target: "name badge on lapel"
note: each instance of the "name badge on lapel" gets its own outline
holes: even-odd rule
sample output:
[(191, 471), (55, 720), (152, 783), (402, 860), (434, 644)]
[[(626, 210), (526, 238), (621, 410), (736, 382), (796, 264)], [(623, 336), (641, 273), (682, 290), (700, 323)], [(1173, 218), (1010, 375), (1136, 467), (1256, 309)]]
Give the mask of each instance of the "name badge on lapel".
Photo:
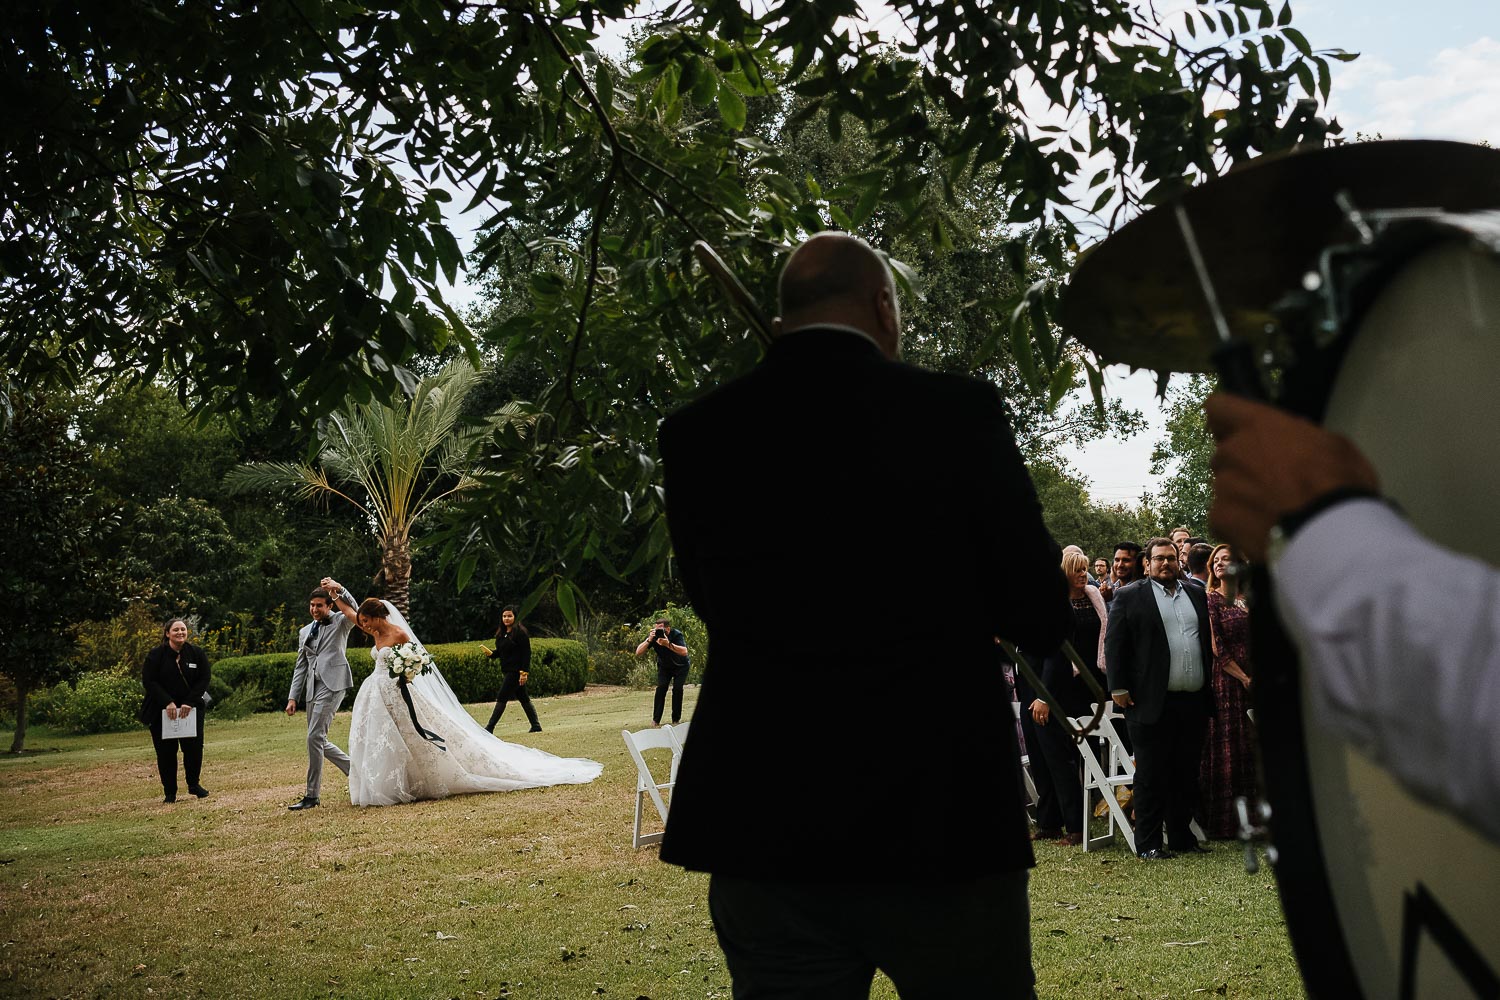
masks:
[(188, 669), (197, 669), (199, 665), (196, 663), (188, 663)]

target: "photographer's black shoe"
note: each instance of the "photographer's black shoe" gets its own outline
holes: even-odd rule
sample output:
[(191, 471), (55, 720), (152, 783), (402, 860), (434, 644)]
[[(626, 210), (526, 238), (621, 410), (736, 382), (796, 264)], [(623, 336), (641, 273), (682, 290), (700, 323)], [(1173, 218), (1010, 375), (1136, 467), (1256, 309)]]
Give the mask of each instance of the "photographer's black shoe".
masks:
[(201, 785), (190, 785), (188, 791), (195, 796), (199, 798), (205, 798), (210, 795), (209, 791)]
[(542, 732), (542, 727), (538, 724), (533, 724), (529, 730), (529, 732), (533, 733), (537, 733)]

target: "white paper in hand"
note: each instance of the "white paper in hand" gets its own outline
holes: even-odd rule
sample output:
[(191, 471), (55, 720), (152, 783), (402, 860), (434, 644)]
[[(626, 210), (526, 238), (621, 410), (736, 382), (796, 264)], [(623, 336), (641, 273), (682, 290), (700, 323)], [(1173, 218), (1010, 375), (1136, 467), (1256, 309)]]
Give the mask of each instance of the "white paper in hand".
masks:
[(196, 709), (190, 708), (185, 714), (176, 719), (170, 718), (164, 708), (162, 714), (162, 739), (191, 738), (197, 736)]

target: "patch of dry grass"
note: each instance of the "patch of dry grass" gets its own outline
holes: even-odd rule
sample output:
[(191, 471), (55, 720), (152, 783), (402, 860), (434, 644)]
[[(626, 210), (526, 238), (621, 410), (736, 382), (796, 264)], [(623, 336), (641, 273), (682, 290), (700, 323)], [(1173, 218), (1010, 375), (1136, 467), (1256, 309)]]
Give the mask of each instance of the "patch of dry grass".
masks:
[[(70, 738), (35, 729), (33, 743), (60, 751), (0, 760), (0, 935), (0, 994), (31, 997), (649, 997), (655, 999), (729, 997), (729, 981), (706, 908), (707, 877), (659, 864), (654, 850), (629, 847), (635, 773), (618, 732), (648, 725), (651, 693), (596, 687), (582, 694), (538, 700), (544, 733), (527, 735), (522, 713), (512, 708), (500, 726), (501, 737), (604, 763), (604, 774), (590, 785), (460, 797), (381, 809), (354, 809), (336, 770), (325, 773), (323, 807), (299, 814), (284, 808), (299, 797), (305, 765), (303, 716), (259, 715), (240, 722), (209, 723), (203, 779), (213, 797), (162, 805), (146, 733)], [(1115, 850), (1089, 855), (1044, 845), (1033, 880), (1033, 934), (1041, 995), (1076, 997), (1182, 997), (1199, 990), (1231, 997), (1292, 997), (1302, 995), (1268, 876), (1246, 877), (1233, 851), (1148, 867)], [(941, 849), (918, 835), (892, 842), (892, 854)], [(348, 712), (333, 727), (335, 743), (347, 738)], [(882, 979), (873, 996), (895, 996)], [(487, 720), (488, 704), (470, 710)]]

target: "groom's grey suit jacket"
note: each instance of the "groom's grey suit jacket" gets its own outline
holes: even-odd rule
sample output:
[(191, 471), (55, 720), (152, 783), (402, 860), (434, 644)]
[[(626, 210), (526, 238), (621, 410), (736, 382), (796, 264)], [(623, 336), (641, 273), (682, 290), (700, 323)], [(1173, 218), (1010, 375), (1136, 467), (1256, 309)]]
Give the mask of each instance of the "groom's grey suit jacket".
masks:
[[(288, 699), (298, 701), (305, 705), (311, 705), (315, 678), (325, 686), (334, 690), (346, 690), (353, 687), (352, 673), (346, 656), (346, 643), (355, 620), (335, 610), (327, 622), (321, 625), (315, 638), (311, 636), (314, 623), (308, 623), (299, 632), (298, 653)], [(350, 603), (354, 604), (352, 595), (345, 591), (341, 596)]]

